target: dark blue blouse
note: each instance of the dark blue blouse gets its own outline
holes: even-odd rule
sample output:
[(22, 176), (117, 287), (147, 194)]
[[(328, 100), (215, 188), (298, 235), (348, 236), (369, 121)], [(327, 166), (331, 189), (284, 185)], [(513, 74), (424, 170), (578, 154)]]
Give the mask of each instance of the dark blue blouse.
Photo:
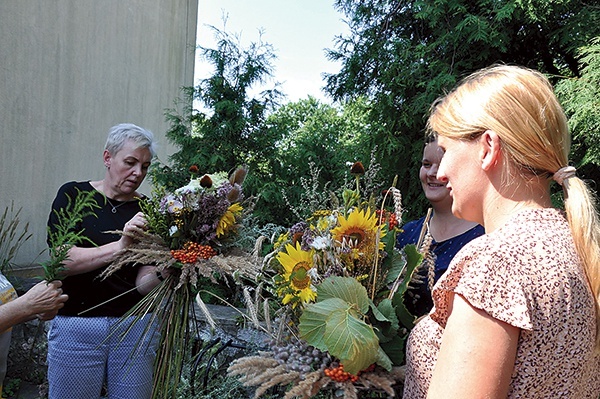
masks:
[[(442, 242), (436, 242), (434, 239), (429, 249), (436, 255), (435, 272), (435, 279), (434, 283), (445, 273), (452, 259), (461, 248), (471, 240), (484, 234), (484, 229), (480, 224), (463, 233)], [(427, 271), (423, 268), (418, 272), (425, 277), (423, 283), (416, 285), (413, 283), (410, 290), (407, 293), (404, 301), (407, 308), (412, 314), (418, 317), (429, 313), (433, 305), (430, 291), (428, 287)], [(426, 217), (422, 218), (408, 222), (402, 227), (402, 231), (397, 238), (397, 247), (402, 249), (405, 245), (417, 243)]]

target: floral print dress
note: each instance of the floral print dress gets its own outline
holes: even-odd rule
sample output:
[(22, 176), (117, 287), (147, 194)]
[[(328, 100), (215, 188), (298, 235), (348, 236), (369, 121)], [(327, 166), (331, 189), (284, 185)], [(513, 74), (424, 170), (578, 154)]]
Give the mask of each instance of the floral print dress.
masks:
[(451, 292), (460, 294), (473, 306), (486, 312), (493, 317), (521, 329), (508, 398), (587, 398), (598, 399), (600, 392), (600, 356), (594, 352), (596, 320), (593, 298), (582, 266), (576, 252), (568, 224), (562, 212), (555, 209), (538, 209), (520, 212), (505, 225), (493, 232), (471, 241), (456, 255), (447, 272), (433, 288), (434, 308), (431, 313), (416, 325), (410, 335), (407, 350), (407, 368), (403, 399), (425, 398), (437, 357), (448, 315), (447, 311)]

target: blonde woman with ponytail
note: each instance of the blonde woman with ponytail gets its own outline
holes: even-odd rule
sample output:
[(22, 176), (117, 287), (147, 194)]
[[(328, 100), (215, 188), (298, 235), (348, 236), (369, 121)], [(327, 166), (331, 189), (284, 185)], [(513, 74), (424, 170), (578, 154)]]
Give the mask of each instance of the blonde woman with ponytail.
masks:
[[(411, 332), (407, 349), (407, 371), (403, 398), (549, 398), (598, 399), (600, 394), (600, 334), (599, 330), (600, 264), (600, 225), (594, 196), (568, 162), (570, 139), (565, 115), (547, 79), (539, 72), (516, 66), (495, 66), (473, 73), (447, 95), (434, 103), (428, 122), (428, 130), (436, 137), (444, 155), (438, 169), (437, 179), (445, 182), (453, 200), (452, 211), (455, 216), (481, 224), (486, 234), (470, 242), (455, 256), (446, 273), (433, 288), (434, 308)], [(553, 182), (563, 187), (565, 211), (552, 208), (549, 188)]]

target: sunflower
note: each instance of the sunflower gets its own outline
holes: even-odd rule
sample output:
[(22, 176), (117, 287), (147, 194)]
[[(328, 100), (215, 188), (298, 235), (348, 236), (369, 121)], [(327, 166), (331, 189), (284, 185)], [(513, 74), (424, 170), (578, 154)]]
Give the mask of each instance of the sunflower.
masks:
[(230, 205), (225, 213), (221, 217), (219, 221), (216, 230), (216, 234), (218, 238), (226, 234), (234, 228), (237, 219), (241, 213), (243, 208), (239, 203), (235, 203)]
[(345, 247), (348, 247), (354, 251), (362, 252), (374, 246), (377, 232), (380, 231), (379, 251), (384, 249), (384, 244), (381, 240), (385, 235), (385, 231), (378, 228), (376, 214), (371, 212), (369, 208), (362, 210), (356, 207), (347, 217), (339, 216), (338, 221), (338, 226), (331, 230), (334, 239), (339, 242)]
[(296, 243), (296, 247), (289, 244), (286, 245), (285, 252), (278, 252), (277, 259), (283, 268), (283, 286), (278, 291), (284, 295), (283, 304), (286, 304), (298, 297), (304, 303), (314, 301), (317, 293), (313, 290), (309, 271), (313, 268), (313, 251), (305, 251), (300, 248), (300, 243)]

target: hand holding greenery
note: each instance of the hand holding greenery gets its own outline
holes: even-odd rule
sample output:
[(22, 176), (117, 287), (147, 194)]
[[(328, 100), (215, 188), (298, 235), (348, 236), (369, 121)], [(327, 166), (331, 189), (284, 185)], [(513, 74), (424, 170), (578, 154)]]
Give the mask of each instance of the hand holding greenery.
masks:
[(235, 251), (235, 239), (243, 214), (243, 202), (242, 184), (246, 175), (246, 168), (239, 168), (228, 178), (227, 173), (206, 174), (196, 178), (197, 168), (191, 167), (192, 177), (188, 184), (171, 192), (159, 188), (152, 197), (140, 204), (148, 222), (148, 231), (131, 245), (115, 254), (113, 261), (103, 274), (104, 278), (122, 267), (128, 267), (132, 264), (156, 265), (158, 272), (170, 268), (171, 273), (122, 318), (150, 316), (153, 324), (157, 325), (160, 334), (157, 357), (155, 364), (153, 398), (176, 398), (183, 365), (189, 358), (189, 351), (199, 329), (193, 308), (194, 302), (205, 283), (218, 284), (222, 279), (234, 274), (254, 280), (260, 268)]
[(44, 280), (48, 281), (59, 280), (63, 278), (64, 262), (69, 259), (68, 254), (70, 249), (74, 246), (83, 242), (88, 242), (94, 244), (91, 240), (83, 235), (83, 230), (77, 230), (76, 227), (85, 217), (92, 216), (96, 217), (94, 210), (100, 207), (94, 198), (95, 192), (91, 191), (88, 192), (79, 192), (75, 199), (68, 198), (68, 203), (67, 207), (54, 211), (57, 217), (58, 222), (54, 225), (55, 231), (48, 228), (49, 254), (49, 259), (42, 263), (44, 274)]

